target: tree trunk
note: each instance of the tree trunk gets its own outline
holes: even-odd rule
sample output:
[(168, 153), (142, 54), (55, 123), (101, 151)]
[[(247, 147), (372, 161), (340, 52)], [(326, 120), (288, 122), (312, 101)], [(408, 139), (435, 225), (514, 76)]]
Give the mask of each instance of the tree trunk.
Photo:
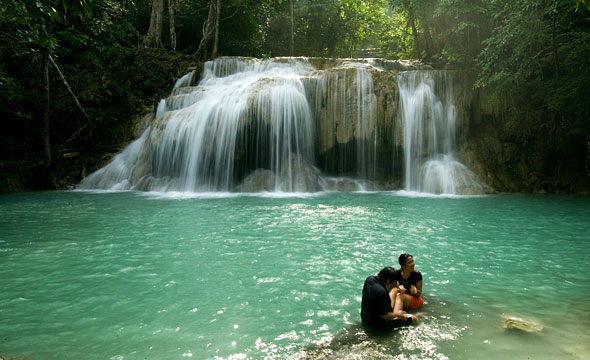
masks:
[(434, 52), (434, 46), (430, 32), (430, 28), (426, 22), (423, 22), (424, 35), (425, 41), (425, 46), (426, 58), (429, 59), (433, 56)]
[(50, 133), (49, 96), (49, 51), (50, 51), (48, 47), (44, 47), (42, 51), (42, 80), (43, 86), (42, 109), (42, 121), (41, 130), (43, 154), (43, 170), (45, 178), (46, 186), (51, 189), (55, 189), (55, 182), (52, 170), (52, 159), (50, 141)]
[(216, 10), (215, 31), (213, 45), (212, 53), (211, 54), (211, 58), (216, 58), (217, 56), (218, 47), (219, 33), (219, 28), (221, 9), (221, 0), (217, 0), (216, 9)]
[(150, 24), (147, 35), (144, 40), (144, 46), (151, 48), (163, 48), (162, 41), (163, 18), (164, 4), (164, 0), (152, 0), (152, 6), (151, 13)]
[(559, 66), (558, 53), (556, 43), (556, 19), (558, 10), (557, 9), (559, 2), (558, 0), (555, 4), (555, 7), (553, 12), (552, 23), (552, 46), (554, 58), (555, 75), (558, 82), (559, 80)]
[[(68, 83), (63, 74), (56, 63), (51, 56), (49, 54), (48, 59), (51, 63), (55, 69), (67, 90), (68, 90), (68, 92), (72, 97), (76, 105), (81, 112), (84, 116), (87, 121), (87, 122), (91, 122), (89, 117), (84, 109), (81, 105)], [(79, 123), (79, 127), (81, 127), (80, 125)]]
[(62, 81), (68, 92), (72, 97), (76, 105), (86, 120), (86, 123), (83, 127), (78, 121), (78, 129), (73, 136), (64, 142), (61, 146), (57, 147), (58, 150), (60, 150), (68, 143), (75, 139), (86, 127), (90, 126), (89, 132), (90, 146), (91, 150), (93, 148), (92, 129), (94, 125), (74, 93), (57, 64), (53, 59), (51, 55), (49, 55), (48, 60), (53, 66)]
[(418, 51), (419, 41), (417, 29), (415, 23), (415, 21), (411, 12), (409, 12), (409, 14), (408, 21), (412, 31), (412, 35), (414, 40), (414, 51), (418, 56)]
[(207, 53), (207, 49), (212, 41), (213, 42), (212, 57), (217, 55), (217, 42), (216, 37), (218, 37), (218, 26), (221, 7), (221, 0), (210, 0), (210, 5), (209, 10), (208, 17), (204, 24), (203, 28), (203, 36), (200, 42), (197, 50), (194, 55), (197, 59), (204, 60), (208, 59)]
[(290, 34), (290, 56), (294, 56), (294, 0), (290, 0), (290, 25), (291, 29)]
[(177, 43), (175, 26), (174, 11), (174, 0), (168, 0), (169, 10), (170, 33), (171, 50), (176, 51), (177, 47)]

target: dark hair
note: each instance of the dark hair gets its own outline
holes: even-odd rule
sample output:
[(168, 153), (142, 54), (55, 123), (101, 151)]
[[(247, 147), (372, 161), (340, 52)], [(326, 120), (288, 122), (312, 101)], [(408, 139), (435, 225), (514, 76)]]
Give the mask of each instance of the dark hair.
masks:
[(394, 268), (392, 267), (387, 266), (382, 269), (378, 274), (378, 278), (385, 284), (385, 283), (389, 282), (393, 283), (396, 279), (396, 272)]
[(407, 253), (404, 253), (400, 255), (398, 260), (401, 267), (404, 267), (406, 263), (408, 257), (413, 257), (413, 256)]

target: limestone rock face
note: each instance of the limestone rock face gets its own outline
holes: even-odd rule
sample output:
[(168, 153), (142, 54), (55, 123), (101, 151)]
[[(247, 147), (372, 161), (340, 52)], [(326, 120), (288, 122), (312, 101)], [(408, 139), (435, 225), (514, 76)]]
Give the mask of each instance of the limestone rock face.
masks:
[[(371, 139), (375, 137), (375, 131), (379, 132), (378, 137), (385, 136), (391, 139), (391, 132), (398, 108), (398, 93), (395, 78), (397, 72), (387, 71), (370, 66), (362, 66), (358, 64), (351, 64), (322, 71), (318, 77), (315, 86), (311, 94), (315, 111), (319, 140), (318, 150), (321, 154), (337, 144), (345, 144), (353, 141)], [(380, 143), (384, 140), (380, 138)]]
[(403, 134), (401, 125), (397, 115), (399, 111), (399, 88), (395, 79), (396, 72), (376, 71), (372, 73), (373, 77), (375, 94), (377, 98), (377, 121), (378, 133), (377, 144), (379, 147), (394, 148), (402, 145)]
[(375, 127), (376, 98), (372, 90), (373, 86), (372, 81), (363, 88), (361, 76), (370, 77), (370, 73), (353, 67), (341, 67), (324, 71), (318, 78), (314, 99), (317, 124), (318, 143), (316, 147), (321, 155), (338, 144), (345, 144), (359, 138), (369, 137)]

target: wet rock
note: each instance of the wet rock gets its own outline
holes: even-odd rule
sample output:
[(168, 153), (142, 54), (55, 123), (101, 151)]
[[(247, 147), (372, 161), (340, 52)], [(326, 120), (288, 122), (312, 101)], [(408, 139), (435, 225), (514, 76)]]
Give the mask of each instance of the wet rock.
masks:
[(5, 192), (20, 192), (25, 191), (25, 187), (21, 180), (17, 175), (13, 174), (8, 174), (4, 173), (0, 179), (0, 193)]
[(315, 192), (320, 190), (319, 182), (320, 178), (318, 169), (309, 164), (300, 154), (291, 154), (286, 162), (282, 166), (280, 172), (280, 188), (282, 191), (293, 192)]
[(532, 320), (524, 319), (520, 317), (509, 315), (503, 315), (502, 317), (503, 323), (503, 327), (507, 329), (514, 329), (519, 330), (530, 333), (537, 333), (543, 331), (543, 325), (539, 322), (537, 322)]
[(235, 190), (239, 192), (249, 192), (272, 191), (275, 189), (276, 178), (275, 174), (271, 171), (266, 169), (257, 169), (245, 178), (241, 184), (237, 186)]
[(0, 360), (31, 360), (31, 358), (23, 356), (11, 357), (3, 355), (0, 354)]
[(324, 190), (329, 191), (348, 192), (361, 191), (367, 189), (366, 182), (350, 178), (328, 178), (324, 180), (323, 186)]

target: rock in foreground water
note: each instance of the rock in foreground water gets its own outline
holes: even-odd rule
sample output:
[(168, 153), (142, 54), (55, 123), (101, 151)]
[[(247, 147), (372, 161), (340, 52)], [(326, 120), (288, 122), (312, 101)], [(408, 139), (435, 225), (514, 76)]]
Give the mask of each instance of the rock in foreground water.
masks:
[(515, 329), (531, 333), (541, 332), (543, 330), (543, 326), (541, 323), (534, 321), (515, 316), (507, 315), (502, 315), (503, 327), (507, 329)]

